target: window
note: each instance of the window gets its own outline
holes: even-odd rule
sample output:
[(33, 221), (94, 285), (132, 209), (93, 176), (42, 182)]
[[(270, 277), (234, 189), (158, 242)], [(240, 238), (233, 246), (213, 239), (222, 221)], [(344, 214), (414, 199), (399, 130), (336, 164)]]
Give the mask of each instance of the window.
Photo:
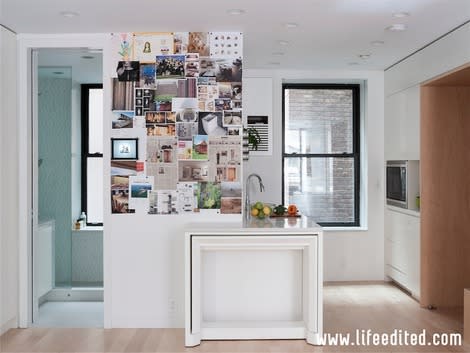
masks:
[(359, 226), (360, 145), (359, 126), (359, 85), (327, 85), (283, 84), (283, 203), (288, 204), (295, 203), (304, 214), (313, 217), (321, 226)]
[(81, 84), (81, 91), (82, 137), (82, 209), (87, 213), (87, 225), (103, 225), (103, 90), (101, 84)]

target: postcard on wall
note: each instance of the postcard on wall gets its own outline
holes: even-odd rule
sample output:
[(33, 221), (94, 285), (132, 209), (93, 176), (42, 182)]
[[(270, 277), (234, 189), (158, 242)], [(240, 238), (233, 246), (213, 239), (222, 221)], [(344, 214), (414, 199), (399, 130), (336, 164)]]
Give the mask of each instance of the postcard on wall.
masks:
[(149, 193), (149, 207), (148, 214), (156, 214), (163, 215), (174, 214), (178, 214), (179, 207), (178, 206), (178, 194), (176, 190), (159, 190), (157, 191), (153, 191)]
[(199, 54), (197, 53), (187, 53), (185, 59), (185, 73), (186, 77), (198, 77), (199, 75)]
[(197, 115), (198, 107), (198, 100), (195, 98), (172, 98), (172, 111), (176, 112), (176, 122), (196, 122), (198, 118), (198, 113)]
[[(215, 76), (217, 75), (218, 65), (216, 59), (214, 59), (207, 57), (200, 57), (199, 66), (200, 64), (200, 69), (199, 80), (202, 78), (208, 78), (213, 77), (215, 81)], [(213, 81), (207, 81), (210, 82), (215, 82)]]
[(172, 99), (173, 98), (178, 96), (178, 84), (179, 80), (175, 79), (168, 79), (166, 80), (160, 80), (156, 81), (156, 88), (155, 99), (158, 101), (171, 101)]
[(176, 164), (166, 164), (146, 162), (146, 175), (154, 177), (154, 190), (172, 190), (176, 189), (177, 179), (177, 169)]
[(240, 197), (221, 197), (221, 204), (220, 213), (223, 214), (241, 214), (242, 212), (242, 198)]
[(178, 212), (181, 214), (188, 213), (192, 213), (198, 210), (197, 203), (197, 198), (196, 194), (198, 183), (194, 182), (180, 182), (177, 184), (178, 202)]
[(112, 129), (129, 129), (134, 127), (134, 112), (132, 111), (113, 111)]
[(112, 213), (134, 213), (135, 211), (129, 208), (129, 176), (111, 176), (111, 204), (112, 202), (111, 209)]
[(192, 159), (195, 160), (207, 160), (208, 158), (208, 150), (209, 140), (207, 135), (194, 135), (193, 137), (192, 154)]
[(220, 183), (206, 182), (201, 182), (197, 191), (198, 204), (198, 208), (203, 209), (221, 209), (221, 188)]
[(241, 57), (243, 50), (243, 36), (241, 32), (210, 32), (209, 36), (210, 48), (210, 57)]
[(175, 32), (174, 35), (174, 54), (186, 54), (187, 52), (189, 40), (189, 33), (187, 32)]
[(133, 59), (145, 63), (154, 63), (156, 55), (166, 55), (173, 54), (174, 44), (173, 33), (153, 33), (134, 33), (133, 38)]
[(120, 81), (116, 78), (112, 78), (112, 111), (134, 111), (134, 89), (133, 82)]
[(187, 53), (197, 53), (201, 56), (209, 56), (210, 52), (209, 39), (208, 33), (206, 32), (189, 32), (188, 47)]
[(127, 61), (132, 59), (132, 35), (129, 33), (115, 33), (111, 35), (111, 48), (112, 58), (113, 62), (117, 63), (119, 61)]
[(156, 72), (155, 63), (149, 63), (145, 64), (141, 63), (140, 66), (140, 76), (139, 85), (137, 85), (141, 88), (148, 88), (155, 89), (156, 87)]
[(209, 168), (210, 166), (208, 161), (201, 161), (183, 160), (179, 160), (178, 163), (178, 181), (182, 182), (183, 181), (189, 181), (193, 182), (202, 181), (209, 181)]
[(143, 172), (143, 162), (141, 161), (114, 160), (111, 160), (111, 175), (118, 175), (123, 176), (138, 175), (139, 173)]
[(153, 176), (129, 176), (129, 207), (136, 210), (136, 211), (147, 210), (148, 206), (148, 193), (153, 190), (154, 178)]
[(147, 136), (175, 136), (176, 134), (175, 124), (173, 123), (169, 124), (147, 123), (146, 126), (147, 132)]
[[(188, 98), (197, 98), (197, 78), (193, 77), (194, 78), (188, 77), (185, 79), (178, 79), (177, 82), (177, 97), (183, 98), (187, 97)], [(160, 82), (164, 82), (168, 80), (160, 80)]]
[(223, 112), (199, 112), (199, 135), (223, 136), (227, 134), (226, 128), (223, 127)]
[[(242, 58), (231, 58), (229, 59), (217, 59), (216, 77), (218, 82), (241, 82), (242, 76)], [(202, 73), (202, 68), (201, 71)]]
[(156, 76), (157, 80), (162, 79), (177, 79), (185, 77), (185, 55), (156, 55)]
[(176, 163), (177, 154), (177, 140), (175, 136), (169, 137), (163, 137), (147, 136), (147, 161), (154, 163)]
[(187, 140), (191, 141), (193, 135), (197, 135), (198, 133), (198, 123), (196, 122), (177, 122), (176, 125), (176, 134), (180, 142), (182, 140)]
[(135, 82), (139, 81), (140, 73), (140, 65), (139, 61), (119, 61), (116, 70), (117, 76), (119, 81), (123, 81), (127, 82), (130, 81)]
[(223, 120), (223, 126), (225, 127), (242, 126), (242, 112), (240, 111), (224, 111)]
[(191, 140), (178, 140), (178, 144), (177, 155), (178, 160), (185, 160), (192, 159), (193, 143)]

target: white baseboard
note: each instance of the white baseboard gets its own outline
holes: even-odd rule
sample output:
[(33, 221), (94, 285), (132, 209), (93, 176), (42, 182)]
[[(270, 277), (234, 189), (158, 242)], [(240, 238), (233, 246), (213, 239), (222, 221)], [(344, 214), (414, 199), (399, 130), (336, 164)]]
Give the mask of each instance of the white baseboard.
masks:
[(50, 291), (42, 298), (41, 302), (52, 301), (104, 301), (104, 293), (103, 288), (71, 288), (55, 288)]
[(9, 330), (14, 328), (18, 328), (18, 324), (17, 317), (14, 317), (8, 321), (0, 327), (0, 336), (7, 332)]

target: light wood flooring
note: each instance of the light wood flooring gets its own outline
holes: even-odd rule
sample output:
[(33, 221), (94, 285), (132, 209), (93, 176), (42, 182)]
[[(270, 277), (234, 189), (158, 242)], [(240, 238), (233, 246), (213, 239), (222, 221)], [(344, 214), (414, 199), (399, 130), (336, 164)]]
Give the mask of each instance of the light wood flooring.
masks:
[[(184, 348), (184, 329), (58, 329), (32, 328), (10, 330), (0, 338), (0, 352), (145, 352), (165, 352), (169, 353), (190, 352), (298, 352), (470, 352), (470, 345), (454, 346), (338, 346), (310, 346), (302, 340), (236, 341), (203, 341), (200, 346), (192, 348)], [(421, 333), (422, 329), (426, 329), (428, 334), (457, 332), (462, 334), (462, 310), (429, 310), (421, 308), (417, 302), (393, 285), (381, 283), (357, 284), (345, 283), (326, 285), (324, 289), (324, 333), (350, 333), (354, 338), (356, 329), (372, 329), (374, 333), (391, 333), (395, 329), (400, 329), (415, 333)]]

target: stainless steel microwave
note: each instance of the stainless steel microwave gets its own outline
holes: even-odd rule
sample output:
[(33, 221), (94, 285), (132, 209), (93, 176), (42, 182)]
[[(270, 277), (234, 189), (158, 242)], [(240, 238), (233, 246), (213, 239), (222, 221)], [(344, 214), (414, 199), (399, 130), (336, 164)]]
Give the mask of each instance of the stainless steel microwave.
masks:
[(386, 168), (386, 203), (389, 205), (410, 209), (417, 209), (416, 201), (416, 197), (419, 196), (419, 161), (413, 160), (399, 160), (395, 161), (387, 161)]

